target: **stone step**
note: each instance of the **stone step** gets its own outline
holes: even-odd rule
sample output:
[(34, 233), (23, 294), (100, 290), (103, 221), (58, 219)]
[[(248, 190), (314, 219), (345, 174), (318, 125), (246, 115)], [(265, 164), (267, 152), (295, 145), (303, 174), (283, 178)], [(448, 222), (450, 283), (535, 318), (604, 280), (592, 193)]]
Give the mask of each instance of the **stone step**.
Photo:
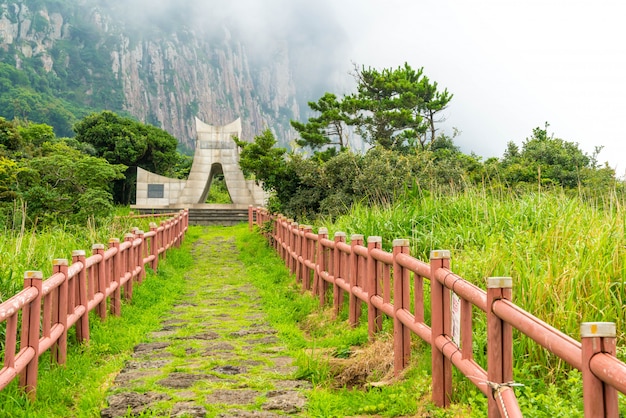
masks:
[[(189, 225), (217, 225), (228, 226), (248, 221), (248, 209), (228, 208), (191, 208), (189, 211)], [(161, 208), (156, 209), (150, 208), (137, 208), (134, 210), (140, 214), (146, 214), (169, 213), (177, 212), (181, 209)]]

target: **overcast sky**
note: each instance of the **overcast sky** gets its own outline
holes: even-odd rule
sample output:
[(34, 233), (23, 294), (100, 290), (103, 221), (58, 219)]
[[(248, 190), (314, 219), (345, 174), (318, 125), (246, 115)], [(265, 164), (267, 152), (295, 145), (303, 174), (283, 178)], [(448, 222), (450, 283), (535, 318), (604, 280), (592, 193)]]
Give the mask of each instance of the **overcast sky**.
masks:
[(455, 95), (447, 111), (446, 131), (451, 135), (453, 126), (463, 132), (455, 141), (465, 153), (473, 152), (484, 157), (501, 157), (509, 140), (521, 145), (535, 127), (550, 123), (548, 133), (565, 140), (578, 143), (584, 152), (591, 154), (596, 146), (604, 146), (598, 161), (608, 161), (621, 177), (626, 170), (626, 4), (621, 1), (531, 0), (514, 2), (490, 0), (468, 1), (436, 0), (417, 1), (409, 0), (343, 0), (330, 3), (332, 12), (347, 34), (350, 47), (345, 58), (346, 73), (351, 67), (351, 62), (377, 68), (397, 67), (407, 61), (413, 68), (424, 67), (425, 74)]

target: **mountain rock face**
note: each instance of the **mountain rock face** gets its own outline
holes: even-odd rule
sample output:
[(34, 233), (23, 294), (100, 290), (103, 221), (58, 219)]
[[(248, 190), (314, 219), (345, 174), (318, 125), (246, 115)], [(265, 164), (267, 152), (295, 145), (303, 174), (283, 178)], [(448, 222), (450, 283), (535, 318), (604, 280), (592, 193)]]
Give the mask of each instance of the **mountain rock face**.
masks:
[[(59, 0), (45, 1), (0, 1), (0, 59), (24, 71), (36, 71), (49, 81), (48, 86), (58, 89), (55, 94), (74, 103), (80, 103), (92, 109), (108, 109), (118, 112), (126, 112), (140, 120), (163, 128), (178, 138), (180, 142), (193, 147), (195, 137), (194, 116), (212, 125), (223, 125), (241, 116), (243, 139), (250, 140), (269, 126), (283, 145), (291, 139), (289, 120), (301, 118), (300, 104), (317, 97), (302, 97), (299, 101), (293, 68), (304, 63), (293, 59), (293, 46), (284, 34), (273, 37), (263, 33), (263, 43), (254, 44), (255, 33), (244, 33), (242, 25), (224, 16), (212, 16), (206, 3), (199, 9), (194, 9), (200, 2), (185, 1), (161, 5), (159, 10), (150, 10), (150, 3), (129, 5), (134, 1)], [(194, 16), (194, 12), (208, 14), (202, 17)]]

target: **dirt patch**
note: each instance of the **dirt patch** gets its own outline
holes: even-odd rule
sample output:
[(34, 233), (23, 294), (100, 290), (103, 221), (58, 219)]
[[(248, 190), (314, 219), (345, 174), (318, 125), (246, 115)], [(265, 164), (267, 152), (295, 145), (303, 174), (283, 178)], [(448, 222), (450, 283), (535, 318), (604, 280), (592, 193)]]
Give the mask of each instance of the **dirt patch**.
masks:
[(214, 403), (232, 405), (244, 405), (254, 403), (256, 398), (262, 395), (260, 392), (252, 390), (237, 390), (219, 389), (207, 396), (207, 402)]
[(160, 401), (172, 399), (168, 394), (151, 392), (145, 393), (128, 392), (114, 395), (108, 397), (107, 400), (109, 407), (101, 411), (101, 418), (112, 418), (128, 416), (127, 413), (130, 412), (131, 416), (137, 416), (149, 410), (151, 406)]
[(278, 410), (290, 414), (300, 412), (306, 403), (306, 398), (301, 393), (294, 391), (285, 391), (282, 390), (278, 391), (270, 391), (267, 395), (268, 400), (261, 407), (266, 410)]
[(232, 344), (224, 342), (220, 342), (207, 346), (205, 354), (210, 354), (215, 351), (231, 351), (235, 348)]
[(267, 345), (280, 343), (279, 342), (278, 338), (277, 338), (273, 336), (269, 336), (265, 337), (256, 339), (247, 339), (246, 342), (250, 344), (267, 344)]
[(213, 332), (204, 332), (206, 333), (202, 333), (194, 335), (183, 337), (177, 337), (180, 339), (185, 339), (189, 340), (193, 339), (198, 340), (212, 340), (217, 339), (221, 337), (219, 333)]
[(226, 365), (224, 366), (217, 366), (212, 369), (218, 373), (229, 375), (235, 375), (247, 372), (245, 367), (239, 367), (230, 365)]
[(114, 384), (121, 386), (127, 386), (130, 382), (143, 380), (148, 377), (158, 376), (160, 373), (154, 370), (131, 370), (125, 369), (118, 374), (114, 380)]
[(179, 402), (172, 407), (172, 412), (170, 416), (176, 418), (180, 417), (181, 418), (203, 418), (206, 416), (207, 412), (206, 408), (202, 406), (199, 406), (191, 402)]
[(334, 387), (362, 388), (368, 386), (380, 386), (393, 379), (393, 340), (382, 338), (369, 345), (355, 350), (349, 353), (349, 358), (335, 358), (330, 352), (329, 363), (332, 372), (335, 376)]
[(258, 411), (236, 410), (229, 410), (227, 413), (223, 413), (217, 416), (221, 418), (280, 418), (285, 416), (283, 415), (279, 415), (271, 412), (263, 411)]
[(125, 369), (127, 370), (142, 369), (146, 369), (161, 368), (165, 366), (171, 362), (170, 360), (153, 360), (155, 361), (150, 361), (138, 362), (130, 361), (126, 363)]
[(178, 389), (182, 389), (189, 388), (194, 385), (197, 381), (204, 380), (218, 380), (220, 379), (212, 375), (200, 374), (196, 374), (176, 372), (170, 374), (167, 378), (157, 381), (157, 384), (166, 387)]
[(170, 342), (152, 342), (154, 343), (149, 343), (141, 344), (137, 345), (134, 349), (135, 354), (140, 354), (149, 352), (153, 352), (157, 350), (161, 350), (166, 348), (170, 346)]

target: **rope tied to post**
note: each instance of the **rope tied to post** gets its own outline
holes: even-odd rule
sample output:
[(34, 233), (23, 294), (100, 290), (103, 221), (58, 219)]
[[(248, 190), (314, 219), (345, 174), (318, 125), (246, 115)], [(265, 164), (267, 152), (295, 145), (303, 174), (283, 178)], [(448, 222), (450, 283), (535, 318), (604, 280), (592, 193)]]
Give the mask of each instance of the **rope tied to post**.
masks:
[(512, 390), (513, 387), (523, 387), (524, 385), (520, 383), (512, 382), (500, 383), (485, 381), (481, 383), (488, 385), (492, 389), (492, 393), (493, 399), (500, 402), (501, 408), (504, 414), (504, 418), (510, 418), (507, 409), (506, 411), (506, 406), (502, 397), (502, 393), (507, 390)]

